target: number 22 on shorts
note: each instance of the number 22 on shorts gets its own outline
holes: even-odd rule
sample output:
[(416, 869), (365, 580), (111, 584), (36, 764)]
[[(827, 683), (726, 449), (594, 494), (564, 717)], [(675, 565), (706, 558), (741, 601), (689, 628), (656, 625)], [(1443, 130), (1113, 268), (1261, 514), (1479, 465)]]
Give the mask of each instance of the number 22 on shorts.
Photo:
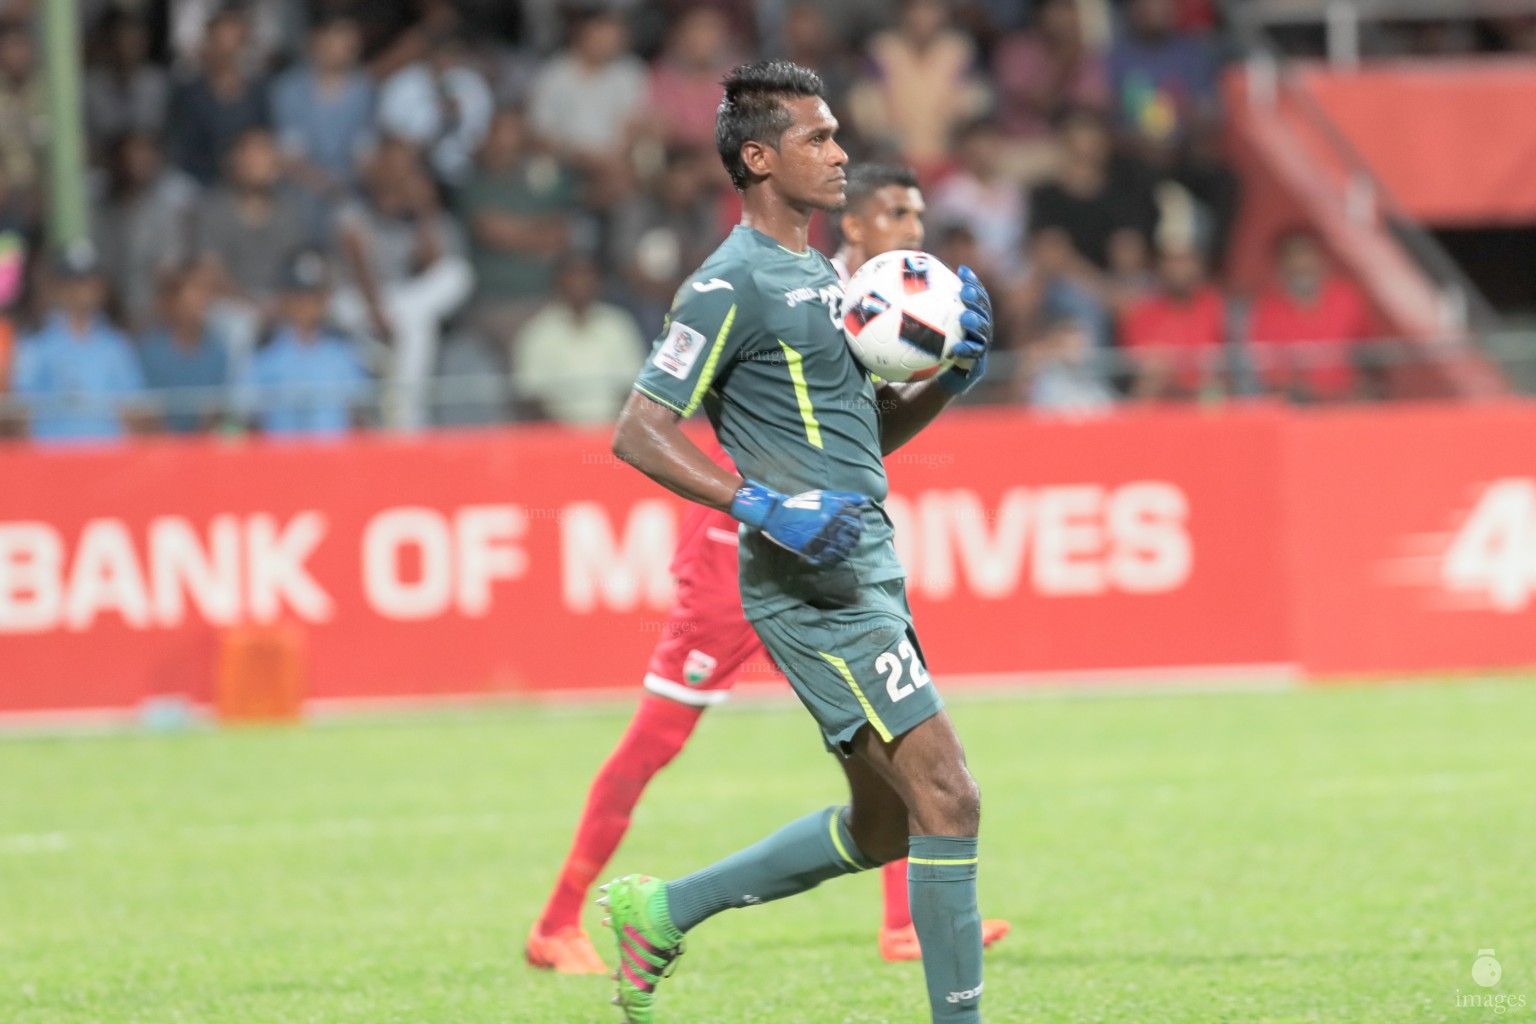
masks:
[[(886, 676), (886, 686), (889, 697), (894, 702), (901, 700), (929, 683), (930, 677), (910, 642), (904, 639), (897, 646), (895, 652), (886, 651), (878, 657), (875, 664), (876, 671)], [(910, 678), (910, 682), (903, 682), (903, 674)]]

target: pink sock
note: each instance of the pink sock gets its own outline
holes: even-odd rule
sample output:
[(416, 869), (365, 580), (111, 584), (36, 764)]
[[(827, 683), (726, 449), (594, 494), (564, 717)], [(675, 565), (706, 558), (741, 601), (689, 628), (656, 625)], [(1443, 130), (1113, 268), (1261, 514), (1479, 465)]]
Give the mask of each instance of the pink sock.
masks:
[(889, 929), (905, 928), (912, 924), (910, 910), (906, 858), (883, 865), (882, 878), (884, 897), (884, 928)]
[(580, 924), (582, 906), (596, 877), (603, 870), (629, 827), (632, 811), (650, 780), (678, 754), (696, 725), (702, 710), (647, 693), (620, 742), (609, 756), (592, 783), (571, 850), (561, 870), (557, 884), (538, 925), (545, 934)]

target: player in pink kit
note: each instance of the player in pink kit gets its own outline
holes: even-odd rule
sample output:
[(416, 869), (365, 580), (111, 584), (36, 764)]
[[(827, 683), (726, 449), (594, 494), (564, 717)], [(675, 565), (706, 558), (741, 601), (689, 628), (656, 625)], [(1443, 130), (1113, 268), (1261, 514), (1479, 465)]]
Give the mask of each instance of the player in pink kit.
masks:
[[(648, 782), (682, 750), (705, 708), (726, 700), (744, 664), (766, 655), (756, 633), (743, 615), (738, 580), (737, 522), (727, 513), (690, 503), (671, 567), (677, 587), (663, 632), (647, 666), (642, 699), (628, 729), (593, 781), (575, 838), (545, 911), (530, 933), (525, 952), (530, 965), (563, 973), (610, 973), (579, 923), (589, 890), (627, 831), (633, 810)], [(871, 163), (848, 173), (847, 205), (838, 222), (843, 242), (832, 261), (843, 281), (867, 259), (893, 249), (922, 249), (924, 203), (914, 174), (906, 168)], [(922, 956), (909, 912), (906, 860), (882, 868), (885, 910), (879, 937), (880, 954), (888, 960), (913, 960)], [(990, 946), (1010, 930), (1006, 921), (983, 921), (983, 943)], [(734, 472), (728, 455), (715, 442), (710, 457)]]
[[(725, 701), (742, 667), (759, 654), (766, 656), (756, 634), (743, 615), (738, 582), (738, 524), (726, 512), (691, 504), (681, 524), (679, 539), (670, 570), (677, 584), (673, 604), (647, 667), (644, 685), (649, 694), (698, 709)], [(707, 450), (715, 462), (734, 472), (732, 461), (717, 442)]]

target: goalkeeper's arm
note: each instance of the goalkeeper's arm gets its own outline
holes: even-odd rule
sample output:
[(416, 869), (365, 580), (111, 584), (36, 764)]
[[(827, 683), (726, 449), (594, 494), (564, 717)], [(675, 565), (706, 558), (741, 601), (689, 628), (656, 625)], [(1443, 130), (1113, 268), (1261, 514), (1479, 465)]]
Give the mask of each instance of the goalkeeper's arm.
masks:
[(716, 464), (681, 432), (678, 413), (636, 391), (631, 394), (620, 416), (612, 443), (612, 453), (676, 494), (724, 512), (814, 565), (830, 565), (847, 557), (862, 534), (862, 511), (870, 502), (864, 495), (838, 491), (812, 491), (790, 496), (756, 482), (746, 481)]
[(741, 477), (716, 464), (682, 432), (677, 412), (635, 390), (630, 395), (620, 414), (612, 441), (612, 453), (620, 460), (631, 465), (669, 490), (687, 499), (729, 513), (737, 492), (745, 483)]

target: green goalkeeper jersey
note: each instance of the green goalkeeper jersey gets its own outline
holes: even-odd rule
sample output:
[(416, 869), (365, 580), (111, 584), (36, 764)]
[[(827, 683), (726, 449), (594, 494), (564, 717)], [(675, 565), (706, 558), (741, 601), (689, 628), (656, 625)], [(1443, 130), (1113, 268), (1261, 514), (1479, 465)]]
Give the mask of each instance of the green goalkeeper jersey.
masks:
[(641, 393), (687, 417), (702, 407), (742, 475), (789, 495), (819, 489), (854, 491), (869, 496), (876, 504), (865, 513), (862, 539), (845, 563), (818, 569), (754, 531), (743, 531), (740, 563), (743, 606), (748, 618), (762, 617), (803, 602), (841, 602), (859, 585), (900, 578), (905, 575), (895, 555), (891, 523), (883, 508), (888, 486), (880, 446), (879, 416), (872, 379), (851, 355), (838, 320), (842, 289), (831, 263), (814, 249), (799, 254), (747, 226), (738, 226), (680, 289), (664, 329), (634, 387)]

